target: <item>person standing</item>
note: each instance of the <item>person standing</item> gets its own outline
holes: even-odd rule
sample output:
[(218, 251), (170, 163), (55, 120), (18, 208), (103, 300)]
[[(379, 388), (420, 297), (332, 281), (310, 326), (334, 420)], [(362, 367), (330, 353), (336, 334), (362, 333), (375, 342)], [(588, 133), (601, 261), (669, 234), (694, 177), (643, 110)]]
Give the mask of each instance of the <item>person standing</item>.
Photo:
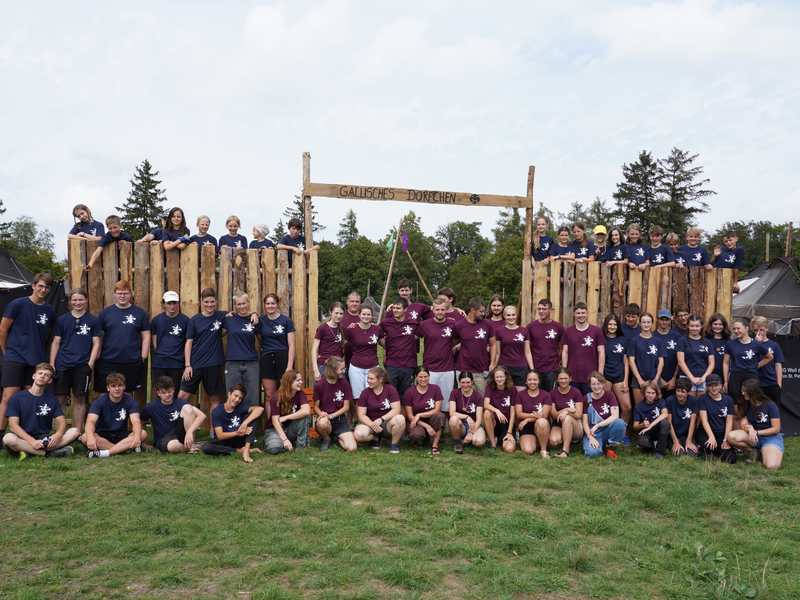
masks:
[(546, 298), (539, 301), (537, 307), (538, 319), (527, 325), (527, 329), (530, 335), (531, 354), (534, 367), (540, 373), (542, 380), (540, 386), (542, 390), (550, 392), (556, 387), (557, 372), (560, 364), (561, 350), (561, 344), (564, 328), (560, 323), (552, 319), (552, 302)]
[[(250, 310), (250, 303), (248, 295), (242, 291), (238, 291), (233, 296), (235, 314), (226, 316), (223, 321), (223, 326), (227, 333), (227, 343), (225, 365), (225, 380), (226, 388), (230, 392), (236, 384), (241, 385), (245, 391), (240, 402), (246, 407), (255, 407), (260, 406), (261, 386), (258, 352), (256, 348), (256, 335), (260, 321)], [(259, 420), (256, 424), (258, 430)]]
[(152, 379), (156, 380), (165, 376), (170, 378), (173, 382), (173, 391), (177, 394), (183, 374), (186, 337), (189, 324), (189, 318), (181, 312), (178, 292), (168, 291), (163, 295), (162, 302), (163, 312), (155, 316), (151, 322), (151, 337), (153, 349), (152, 370)]
[(417, 338), (424, 340), (422, 363), (430, 369), (430, 383), (439, 387), (444, 397), (448, 396), (442, 403), (449, 410), (449, 393), (454, 390), (455, 364), (453, 349), (453, 330), (456, 322), (446, 314), (447, 307), (445, 299), (437, 298), (433, 303), (433, 319), (424, 320), (418, 327), (416, 331)]
[(294, 369), (296, 342), (296, 333), (293, 321), (287, 316), (279, 312), (280, 299), (275, 293), (268, 293), (264, 298), (264, 304), (265, 314), (259, 317), (257, 330), (260, 334), (261, 344), (260, 375), (265, 394), (265, 402), (274, 395), (284, 374)]
[(334, 357), (343, 357), (343, 347), (344, 343), (342, 321), (345, 313), (344, 308), (340, 302), (333, 302), (329, 308), (330, 319), (318, 326), (312, 348), (312, 363), (314, 371), (314, 381), (320, 381), (325, 373), (325, 365), (328, 359)]
[(408, 301), (402, 297), (398, 297), (393, 302), (391, 308), (392, 314), (383, 320), (380, 326), (385, 335), (384, 344), (385, 348), (384, 361), (384, 366), (400, 398), (405, 398), (406, 392), (413, 384), (415, 370), (417, 366), (417, 345), (415, 335), (420, 322), (410, 318), (408, 314)]
[(506, 324), (502, 327), (495, 328), (492, 335), (496, 341), (491, 358), (489, 370), (493, 370), (499, 363), (509, 370), (513, 382), (517, 390), (524, 390), (527, 385), (527, 376), (529, 371), (533, 369), (533, 362), (530, 345), (530, 334), (527, 329), (517, 324), (517, 312), (516, 307), (510, 305), (505, 307), (503, 314)]
[(456, 323), (453, 329), (453, 336), (460, 341), (460, 350), (456, 365), (458, 371), (470, 371), (473, 375), (477, 391), (483, 396), (486, 389), (486, 378), (490, 364), (490, 352), (494, 351), (495, 339), (492, 335), (490, 325), (484, 322), (485, 306), (482, 300), (478, 298), (472, 298), (468, 304), (469, 311), (466, 317)]
[(569, 368), (572, 375), (571, 385), (579, 390), (584, 395), (591, 392), (589, 381), (591, 373), (597, 371), (602, 373), (605, 362), (605, 338), (601, 328), (588, 323), (587, 319), (588, 315), (587, 304), (580, 302), (575, 304), (573, 312), (575, 324), (565, 330), (562, 339), (562, 367)]

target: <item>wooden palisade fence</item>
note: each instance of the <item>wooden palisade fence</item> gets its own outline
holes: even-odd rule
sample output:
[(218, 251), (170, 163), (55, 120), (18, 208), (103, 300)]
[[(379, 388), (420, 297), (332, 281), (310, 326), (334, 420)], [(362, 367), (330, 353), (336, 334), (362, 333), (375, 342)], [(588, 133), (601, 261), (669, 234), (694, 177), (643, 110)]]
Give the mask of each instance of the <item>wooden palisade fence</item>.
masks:
[(701, 267), (679, 268), (672, 267), (646, 268), (643, 272), (624, 265), (609, 266), (596, 262), (573, 265), (565, 264), (551, 266), (552, 275), (559, 269), (562, 277), (548, 276), (548, 269), (539, 263), (531, 277), (529, 263), (523, 265), (523, 272), (528, 275), (532, 286), (530, 313), (536, 318), (535, 306), (541, 298), (549, 298), (553, 304), (553, 318), (567, 327), (573, 324), (573, 308), (577, 302), (586, 302), (588, 309), (588, 319), (590, 323), (601, 326), (604, 316), (611, 313), (622, 315), (624, 307), (630, 303), (638, 303), (642, 312), (650, 312), (655, 318), (659, 309), (667, 308), (674, 314), (676, 306), (688, 306), (690, 314), (699, 314), (707, 321), (712, 314), (719, 312), (730, 320), (732, 297), (732, 269), (713, 269), (708, 271)]
[[(263, 314), (263, 297), (268, 293), (276, 293), (281, 300), (278, 310), (293, 320), (296, 330), (296, 352), (294, 366), (303, 374), (305, 386), (311, 386), (313, 369), (309, 369), (310, 351), (318, 324), (318, 269), (316, 252), (293, 256), (293, 268), (289, 269), (287, 250), (237, 248), (220, 250), (218, 267), (213, 246), (188, 245), (184, 250), (163, 251), (162, 245), (119, 243), (119, 253), (114, 243), (105, 247), (101, 258), (88, 273), (82, 269), (97, 247), (97, 241), (70, 240), (68, 248), (68, 272), (70, 289), (80, 286), (87, 290), (89, 297), (88, 311), (97, 316), (104, 307), (115, 303), (114, 284), (120, 280), (130, 281), (134, 292), (134, 303), (146, 311), (150, 319), (162, 312), (162, 298), (165, 291), (177, 291), (180, 296), (181, 312), (190, 317), (200, 312), (200, 292), (208, 286), (217, 290), (218, 310), (233, 310), (232, 295), (241, 290), (248, 294), (251, 311)], [(147, 389), (134, 394), (140, 406), (147, 400)], [(207, 399), (200, 397), (200, 407), (209, 414)], [(291, 305), (289, 299), (290, 280), (292, 285)]]

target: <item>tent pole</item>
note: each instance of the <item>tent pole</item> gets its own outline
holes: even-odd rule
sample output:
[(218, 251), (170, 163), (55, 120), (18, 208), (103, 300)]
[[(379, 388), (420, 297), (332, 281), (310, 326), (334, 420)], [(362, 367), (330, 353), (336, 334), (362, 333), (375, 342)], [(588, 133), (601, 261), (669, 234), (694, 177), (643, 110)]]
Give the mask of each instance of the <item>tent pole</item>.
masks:
[(788, 257), (790, 248), (791, 234), (793, 222), (789, 222), (787, 236), (786, 247), (785, 256)]

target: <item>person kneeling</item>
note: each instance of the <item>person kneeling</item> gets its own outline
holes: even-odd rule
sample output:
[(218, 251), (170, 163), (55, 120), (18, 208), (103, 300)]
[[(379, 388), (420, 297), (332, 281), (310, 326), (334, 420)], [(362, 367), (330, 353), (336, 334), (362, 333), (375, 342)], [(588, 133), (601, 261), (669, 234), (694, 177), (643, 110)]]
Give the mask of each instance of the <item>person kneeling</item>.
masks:
[(590, 376), (590, 386), (592, 391), (586, 397), (586, 409), (582, 416), (584, 435), (583, 441), (585, 456), (589, 458), (596, 458), (605, 452), (605, 456), (612, 460), (616, 460), (616, 448), (621, 442), (625, 432), (626, 424), (619, 416), (619, 406), (615, 394), (604, 389), (606, 378), (600, 372), (593, 372)]
[(382, 438), (391, 438), (390, 453), (396, 454), (400, 453), (399, 442), (405, 429), (406, 422), (405, 418), (401, 413), (401, 402), (396, 389), (390, 384), (390, 380), (385, 370), (379, 367), (374, 367), (368, 371), (366, 380), (367, 386), (360, 394), (357, 407), (358, 421), (354, 434), (357, 442), (372, 441), (371, 447), (375, 450), (380, 449)]
[(294, 450), (292, 442), (296, 441), (298, 451), (308, 449), (310, 443), (311, 409), (302, 387), (303, 383), (302, 375), (296, 370), (292, 369), (285, 372), (281, 379), (280, 387), (272, 396), (270, 403), (270, 411), (264, 434), (264, 448), (270, 454), (278, 454), (285, 450), (290, 452)]
[[(11, 396), (6, 410), (10, 431), (2, 440), (7, 451), (22, 460), (32, 456), (65, 457), (73, 454), (73, 448), (69, 444), (78, 438), (80, 432), (75, 428), (67, 429), (66, 419), (57, 396), (44, 390), (55, 374), (53, 367), (45, 362), (35, 366), (32, 386)], [(50, 435), (54, 418), (56, 422), (56, 431)]]
[(464, 444), (482, 447), (486, 442), (486, 436), (483, 424), (483, 411), (482, 400), (479, 393), (473, 387), (474, 378), (471, 372), (465, 370), (459, 374), (459, 388), (452, 391), (449, 400), (449, 412), (450, 418), (449, 422), (450, 432), (454, 442), (454, 453), (463, 454)]
[(526, 389), (517, 391), (515, 403), (515, 415), (518, 422), (517, 428), (520, 436), (520, 447), (526, 454), (531, 455), (536, 452), (538, 439), (541, 456), (545, 459), (550, 459), (547, 449), (551, 428), (549, 419), (552, 411), (552, 398), (548, 392), (539, 389), (541, 377), (537, 370), (529, 370), (526, 376)]
[[(104, 458), (126, 452), (140, 452), (142, 443), (147, 437), (147, 433), (142, 427), (138, 405), (132, 397), (124, 392), (125, 386), (125, 376), (119, 373), (111, 373), (106, 378), (108, 392), (95, 399), (91, 405), (85, 426), (85, 432), (80, 440), (88, 449), (87, 458)], [(132, 429), (128, 429), (128, 419), (130, 419)]]
[(638, 432), (637, 445), (646, 452), (654, 452), (655, 458), (665, 458), (667, 442), (670, 436), (671, 428), (665, 401), (661, 397), (661, 393), (657, 384), (653, 381), (648, 381), (643, 384), (642, 390), (644, 401), (638, 403), (634, 408), (634, 420), (633, 429)]
[(440, 389), (437, 385), (429, 384), (430, 372), (426, 366), (422, 365), (416, 368), (414, 372), (416, 383), (406, 391), (403, 403), (405, 409), (407, 422), (406, 434), (416, 447), (420, 448), (428, 438), (432, 440), (432, 455), (442, 454), (438, 446), (446, 422), (445, 415), (440, 411), (443, 399)]
[(155, 447), (163, 453), (197, 452), (197, 448), (195, 444), (194, 435), (206, 418), (204, 413), (184, 400), (174, 397), (175, 385), (172, 379), (168, 376), (161, 376), (156, 381), (155, 385), (158, 399), (152, 401), (145, 406), (140, 415), (140, 420), (143, 427), (149, 419), (152, 423)]
[(784, 451), (783, 436), (778, 406), (768, 398), (759, 382), (754, 379), (749, 379), (742, 384), (738, 415), (742, 418), (742, 430), (729, 431), (728, 438), (731, 446), (740, 448), (748, 453), (748, 457), (745, 462), (752, 465), (757, 459), (759, 450), (761, 451), (764, 467), (771, 470), (780, 468)]
[(201, 448), (204, 453), (210, 455), (229, 455), (237, 452), (243, 454), (243, 461), (249, 463), (253, 462), (249, 452), (261, 453), (261, 449), (251, 447), (256, 441), (255, 429), (251, 424), (259, 419), (264, 411), (264, 407), (241, 404), (247, 392), (242, 384), (234, 384), (228, 393), (226, 402), (213, 410), (211, 415), (213, 428), (216, 439), (205, 442)]

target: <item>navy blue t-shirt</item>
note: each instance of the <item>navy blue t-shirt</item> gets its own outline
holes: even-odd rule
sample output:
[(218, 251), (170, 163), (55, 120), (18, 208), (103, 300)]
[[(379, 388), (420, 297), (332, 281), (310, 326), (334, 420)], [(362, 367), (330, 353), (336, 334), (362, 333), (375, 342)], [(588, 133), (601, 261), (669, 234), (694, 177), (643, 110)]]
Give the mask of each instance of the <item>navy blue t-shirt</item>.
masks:
[(701, 395), (698, 399), (698, 412), (706, 411), (710, 429), (715, 433), (724, 433), (726, 426), (726, 420), (728, 415), (734, 415), (735, 408), (732, 398), (722, 393), (719, 401), (715, 401), (708, 393)]
[(714, 354), (715, 358), (715, 366), (713, 372), (721, 377), (723, 376), (723, 361), (725, 352), (725, 348), (732, 338), (708, 338), (711, 345), (711, 350)]
[(702, 266), (711, 264), (710, 257), (706, 249), (701, 244), (693, 248), (688, 245), (683, 245), (678, 248), (685, 255), (687, 260), (686, 265), (687, 267), (692, 266)]
[(73, 369), (79, 366), (88, 364), (91, 355), (93, 340), (103, 335), (99, 319), (87, 311), (81, 317), (77, 318), (70, 313), (63, 315), (57, 319), (53, 332), (53, 337), (60, 337), (59, 348), (54, 367), (58, 371), (63, 371)]
[(105, 228), (103, 224), (94, 220), (89, 224), (80, 222), (76, 223), (69, 232), (69, 234), (76, 235), (79, 233), (85, 233), (89, 235), (101, 237), (105, 235)]
[(146, 311), (135, 305), (122, 309), (113, 304), (103, 309), (99, 315), (100, 324), (104, 333), (101, 354), (101, 358), (110, 362), (121, 363), (141, 361), (142, 339), (140, 334), (144, 331), (150, 331), (150, 323)]
[(162, 228), (157, 228), (153, 230), (148, 234), (153, 236), (155, 241), (159, 241), (162, 240), (163, 236), (164, 229)]
[(270, 319), (266, 314), (259, 316), (258, 331), (261, 335), (261, 352), (262, 356), (273, 352), (286, 351), (289, 349), (288, 338), (288, 333), (295, 332), (295, 327), (291, 319), (281, 313), (276, 319)]
[(8, 332), (6, 343), (5, 361), (11, 361), (33, 366), (45, 362), (49, 362), (45, 344), (49, 333), (53, 326), (55, 311), (53, 307), (46, 302), (41, 305), (36, 304), (28, 297), (13, 299), (8, 305), (3, 316), (14, 320)]
[(769, 348), (763, 343), (752, 338), (749, 344), (744, 344), (739, 340), (734, 338), (729, 341), (724, 350), (725, 354), (730, 355), (729, 373), (740, 372), (751, 373), (757, 376), (758, 372), (757, 366), (761, 359), (769, 353)]
[(244, 235), (238, 234), (234, 237), (228, 234), (225, 234), (219, 238), (218, 247), (227, 246), (231, 248), (247, 248), (248, 244), (247, 239)]
[(230, 412), (226, 411), (224, 403), (213, 409), (211, 414), (212, 426), (213, 429), (220, 427), (224, 433), (229, 433), (237, 431), (243, 422), (248, 418), (249, 414), (250, 406), (240, 403)]
[(658, 368), (658, 358), (666, 358), (666, 352), (660, 339), (654, 336), (646, 339), (639, 335), (629, 340), (627, 354), (630, 357), (635, 357), (636, 368), (638, 369), (640, 377), (646, 381), (654, 379)]
[[(152, 421), (154, 440), (154, 444), (157, 446), (160, 440), (176, 426), (176, 422), (180, 417), (181, 408), (189, 403), (176, 397), (170, 404), (163, 404), (160, 399), (149, 402), (142, 410), (140, 416), (143, 426), (148, 420)], [(182, 444), (184, 440), (179, 440)]]
[(97, 415), (98, 419), (95, 425), (95, 431), (99, 432), (124, 431), (128, 429), (127, 421), (130, 414), (138, 414), (140, 411), (137, 403), (130, 395), (123, 393), (122, 398), (116, 403), (111, 400), (109, 394), (107, 393), (100, 396), (93, 401), (89, 410), (89, 414)]
[(748, 423), (750, 423), (756, 431), (763, 431), (772, 427), (771, 419), (780, 419), (780, 415), (778, 407), (775, 403), (769, 401), (763, 403), (756, 408), (755, 415), (752, 406), (749, 407), (746, 416)]
[(550, 249), (554, 244), (554, 240), (549, 235), (539, 236), (539, 248), (537, 251), (532, 243), (531, 251), (535, 262), (541, 261), (548, 257)]
[(647, 248), (647, 257), (650, 262), (650, 266), (658, 266), (666, 263), (675, 261), (675, 256), (671, 249), (662, 243), (658, 248), (654, 248), (651, 246)]
[(612, 338), (606, 336), (606, 342), (604, 374), (607, 378), (615, 378), (624, 374), (624, 363), (627, 353), (628, 341), (623, 335), (618, 335)]
[(626, 322), (622, 322), (620, 326), (622, 333), (628, 341), (640, 334), (642, 330), (640, 325), (638, 325), (634, 328), (629, 327)]
[(174, 241), (178, 241), (181, 237), (185, 237), (189, 238), (191, 237), (189, 228), (187, 227), (184, 233), (182, 234), (175, 230), (168, 231), (167, 229), (162, 230), (162, 235), (161, 242)]
[(581, 247), (582, 243), (574, 240), (567, 246), (567, 252), (575, 254), (575, 258), (582, 258), (586, 259), (595, 255), (595, 246), (590, 240), (586, 240), (586, 244), (585, 247)]
[(688, 261), (689, 263), (688, 257), (684, 251), (680, 247), (672, 252), (674, 256), (676, 265), (683, 265), (684, 267), (688, 267)]
[(565, 247), (557, 243), (555, 243), (550, 246), (549, 255), (552, 257), (560, 257), (570, 253), (569, 245)]
[(648, 248), (642, 243), (638, 243), (634, 244), (631, 243), (627, 244), (629, 252), (629, 262), (638, 266), (645, 263), (648, 258)]
[(64, 416), (60, 403), (55, 395), (46, 391), (40, 396), (36, 396), (28, 390), (23, 390), (11, 396), (8, 402), (5, 417), (18, 417), (20, 427), (29, 435), (36, 439), (41, 439), (51, 432), (53, 420), (57, 417)]
[(224, 326), (227, 331), (227, 348), (226, 361), (258, 361), (258, 353), (255, 346), (256, 334), (258, 331), (258, 326), (251, 323), (251, 318), (249, 314), (243, 317), (235, 314), (224, 319)]
[[(305, 241), (305, 237), (302, 233), (296, 238), (292, 238), (290, 234), (286, 234), (280, 239), (279, 244), (296, 247), (302, 250), (306, 250)], [(291, 269), (294, 252), (288, 251), (288, 265)], [(313, 245), (313, 239), (312, 241), (312, 247)]]
[(262, 241), (253, 240), (249, 244), (249, 248), (252, 249), (270, 248), (274, 248), (274, 245), (272, 241), (266, 238)]
[(212, 316), (204, 316), (202, 312), (195, 315), (190, 319), (186, 338), (193, 340), (191, 351), (191, 358), (190, 362), (192, 369), (223, 365), (225, 360), (222, 338), (224, 327), (223, 323), (226, 311), (215, 311)]
[(666, 401), (662, 398), (658, 398), (652, 403), (648, 403), (645, 399), (635, 405), (633, 418), (635, 422), (643, 423), (646, 419), (651, 423), (660, 416), (662, 410), (666, 408)]
[(778, 385), (776, 370), (776, 363), (785, 363), (784, 356), (780, 347), (777, 343), (772, 340), (763, 343), (772, 351), (774, 359), (758, 370), (759, 381), (763, 387), (773, 386)]
[(219, 246), (215, 237), (209, 234), (202, 237), (196, 234), (190, 237), (190, 242), (194, 242), (201, 246), (209, 245), (213, 245), (215, 249), (215, 252), (218, 252)]
[(688, 368), (694, 377), (702, 377), (705, 373), (708, 367), (708, 361), (712, 347), (711, 343), (707, 338), (692, 339), (684, 335), (679, 337), (678, 346), (678, 351), (684, 353), (684, 360)]
[(181, 369), (185, 367), (185, 358), (184, 353), (186, 336), (190, 318), (179, 311), (176, 316), (171, 318), (165, 313), (161, 313), (155, 316), (151, 323), (151, 334), (156, 337), (156, 349), (153, 356), (153, 367), (161, 369)]
[(98, 243), (98, 247), (102, 248), (111, 243), (123, 241), (129, 242), (133, 241), (131, 237), (127, 234), (123, 232), (120, 232), (118, 237), (112, 237), (110, 233), (106, 232)]
[(690, 424), (691, 417), (698, 413), (698, 403), (696, 398), (691, 395), (687, 395), (686, 401), (682, 404), (678, 401), (677, 396), (673, 395), (666, 399), (666, 403), (668, 412), (671, 416), (671, 422), (677, 438), (682, 439), (687, 438)]
[(605, 250), (598, 255), (598, 260), (603, 263), (620, 261), (631, 258), (630, 257), (628, 245), (622, 244), (614, 246), (606, 245)]
[(721, 253), (713, 264), (714, 268), (720, 268), (743, 269), (743, 257), (744, 251), (742, 247), (737, 247), (731, 250), (723, 246), (721, 249)]
[(666, 334), (662, 334), (657, 331), (653, 331), (653, 336), (661, 340), (663, 346), (666, 354), (664, 364), (662, 371), (662, 378), (667, 382), (675, 376), (678, 365), (677, 355), (678, 343), (681, 334), (673, 330), (669, 330)]

